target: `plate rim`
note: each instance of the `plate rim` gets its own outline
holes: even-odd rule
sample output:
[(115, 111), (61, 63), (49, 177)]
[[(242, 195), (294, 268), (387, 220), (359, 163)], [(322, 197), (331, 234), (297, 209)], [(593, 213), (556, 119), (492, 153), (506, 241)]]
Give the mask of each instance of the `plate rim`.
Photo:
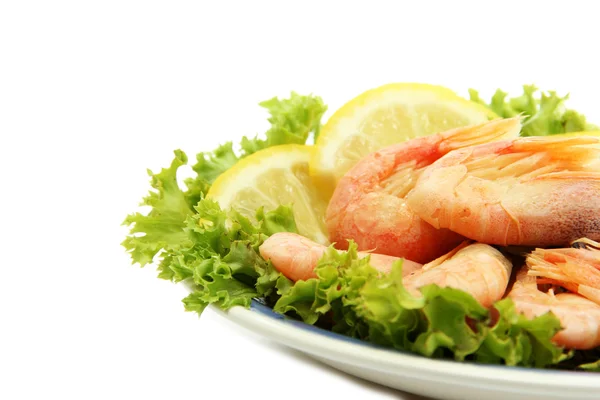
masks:
[[(402, 370), (402, 375), (424, 379), (427, 374), (438, 383), (442, 380), (455, 385), (466, 376), (472, 379), (470, 386), (480, 386), (484, 384), (510, 384), (514, 387), (528, 387), (529, 391), (534, 388), (542, 388), (546, 391), (559, 389), (568, 390), (600, 390), (600, 377), (598, 373), (582, 371), (567, 371), (480, 364), (469, 362), (433, 359), (403, 351), (372, 346), (369, 342), (359, 343), (353, 342), (343, 335), (310, 325), (313, 329), (306, 329), (297, 326), (293, 323), (305, 323), (274, 312), (271, 308), (252, 300), (252, 305), (249, 309), (242, 306), (235, 306), (226, 311), (220, 309), (217, 305), (211, 304), (212, 309), (225, 318), (243, 327), (277, 342), (297, 350), (335, 361), (350, 362), (355, 365), (383, 372)], [(254, 309), (257, 304), (265, 308), (275, 315), (270, 316)]]

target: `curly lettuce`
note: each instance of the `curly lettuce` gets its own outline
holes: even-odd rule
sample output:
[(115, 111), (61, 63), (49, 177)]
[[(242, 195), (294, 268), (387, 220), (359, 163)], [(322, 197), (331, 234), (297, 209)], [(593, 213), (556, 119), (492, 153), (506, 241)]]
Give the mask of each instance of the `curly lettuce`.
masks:
[(183, 230), (186, 218), (194, 213), (185, 195), (178, 186), (176, 175), (178, 168), (187, 163), (187, 157), (184, 152), (176, 150), (174, 159), (169, 168), (162, 169), (160, 173), (154, 174), (150, 171), (152, 189), (140, 205), (152, 207), (146, 216), (138, 212), (128, 215), (123, 224), (130, 227), (130, 233), (122, 244), (130, 254), (133, 261), (143, 266), (152, 262), (155, 255), (164, 249), (176, 249), (182, 246), (189, 245), (189, 235)]
[(270, 112), (269, 120), (271, 126), (262, 139), (257, 136), (252, 139), (243, 137), (239, 146), (243, 149), (239, 155), (234, 152), (232, 142), (225, 143), (212, 152), (201, 152), (196, 156), (197, 162), (192, 167), (197, 176), (185, 180), (186, 190), (182, 190), (177, 183), (177, 170), (188, 162), (188, 157), (182, 150), (176, 150), (174, 159), (169, 167), (155, 174), (148, 170), (151, 180), (151, 191), (142, 201), (141, 206), (150, 206), (151, 210), (148, 214), (134, 213), (125, 218), (124, 225), (130, 226), (130, 233), (122, 244), (130, 254), (133, 262), (143, 266), (152, 262), (153, 258), (162, 250), (166, 250), (184, 245), (189, 237), (184, 231), (186, 218), (196, 212), (194, 208), (205, 195), (216, 178), (242, 158), (258, 150), (281, 144), (303, 144), (311, 137), (316, 137), (320, 129), (322, 117), (327, 108), (319, 96), (303, 96), (293, 92), (289, 99), (272, 98), (259, 104)]
[(282, 288), (279, 299), (274, 307), (275, 311), (299, 316), (308, 324), (323, 323), (330, 324), (332, 330), (380, 345), (436, 358), (452, 358), (459, 361), (470, 360), (484, 363), (544, 367), (557, 364), (570, 356), (550, 340), (561, 327), (556, 316), (549, 314), (530, 320), (517, 313), (511, 300), (505, 299), (496, 303), (492, 312), (482, 306), (469, 294), (459, 290), (429, 285), (420, 289), (422, 296), (416, 297), (408, 292), (402, 282), (402, 261), (397, 262), (387, 276), (370, 267), (368, 258), (359, 258), (356, 246), (351, 241), (348, 252), (338, 252), (330, 248), (316, 267), (317, 278), (296, 282), (293, 286)]
[(203, 152), (196, 155), (197, 162), (191, 167), (197, 176), (185, 180), (186, 189), (182, 189), (177, 182), (177, 172), (189, 159), (183, 151), (177, 150), (170, 166), (157, 173), (148, 172), (151, 178), (151, 189), (140, 205), (151, 207), (147, 215), (137, 212), (127, 216), (123, 224), (129, 226), (129, 234), (122, 243), (134, 263), (144, 266), (156, 260), (159, 278), (175, 281), (193, 280), (196, 290), (184, 301), (186, 308), (201, 312), (207, 304), (216, 303), (224, 309), (236, 305), (250, 305), (250, 298), (270, 295), (280, 275), (257, 255), (256, 249), (270, 233), (278, 231), (296, 231), (290, 207), (281, 207), (268, 213), (258, 210), (257, 217), (258, 225), (254, 225), (233, 210), (221, 210), (216, 203), (204, 198), (216, 178), (242, 158), (259, 150), (272, 146), (292, 143), (301, 144), (318, 135), (326, 107), (320, 97), (312, 96), (303, 96), (293, 92), (288, 99), (273, 98), (259, 104), (270, 113), (269, 121), (271, 125), (263, 137), (243, 138), (239, 146), (241, 150), (237, 155), (231, 142), (225, 143), (212, 152)]
[(168, 267), (187, 271), (185, 278), (190, 277), (193, 282), (193, 292), (183, 300), (187, 310), (201, 313), (207, 305), (214, 303), (225, 310), (237, 305), (249, 307), (252, 299), (259, 297), (269, 297), (273, 292), (278, 282), (288, 280), (259, 255), (258, 249), (265, 239), (274, 233), (284, 230), (295, 232), (296, 228), (289, 206), (281, 206), (267, 213), (259, 210), (256, 216), (258, 222), (255, 226), (245, 217), (234, 210), (223, 211), (217, 203), (209, 199), (202, 199), (196, 208), (197, 213), (186, 220), (187, 229), (194, 237), (193, 247), (178, 250), (174, 253), (176, 262)]
[(309, 139), (314, 140), (318, 135), (320, 130), (322, 117), (327, 108), (320, 97), (314, 96), (305, 96), (292, 92), (288, 99), (281, 100), (276, 97), (259, 103), (260, 107), (266, 108), (270, 115), (268, 120), (272, 126), (264, 133), (264, 139), (257, 135), (253, 138), (243, 137), (239, 145), (240, 151), (237, 155), (231, 141), (219, 146), (214, 152), (202, 152), (196, 155), (196, 163), (192, 167), (197, 177), (187, 179), (185, 183), (188, 188), (186, 195), (189, 204), (194, 205), (199, 201), (201, 193), (205, 193), (218, 176), (230, 168), (239, 160), (260, 150), (277, 145), (288, 144), (305, 144)]
[(560, 96), (554, 91), (542, 92), (538, 93), (538, 88), (533, 85), (523, 85), (523, 95), (508, 98), (508, 93), (498, 89), (492, 97), (489, 103), (482, 99), (477, 91), (473, 89), (469, 89), (470, 100), (483, 105), (487, 107), (501, 118), (508, 118), (520, 115), (524, 116), (521, 134), (523, 136), (542, 136), (573, 132), (597, 130), (597, 126), (588, 123), (585, 116), (573, 110), (566, 108), (565, 103), (570, 95)]

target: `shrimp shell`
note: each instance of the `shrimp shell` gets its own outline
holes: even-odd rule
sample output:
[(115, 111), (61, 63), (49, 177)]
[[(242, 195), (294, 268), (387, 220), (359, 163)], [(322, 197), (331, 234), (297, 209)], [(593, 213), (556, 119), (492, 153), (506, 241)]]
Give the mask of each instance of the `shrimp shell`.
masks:
[(440, 229), (429, 224), (416, 215), (406, 202), (405, 198), (415, 184), (426, 167), (444, 155), (453, 150), (482, 143), (516, 137), (521, 127), (519, 118), (501, 119), (477, 125), (455, 129), (393, 145), (372, 153), (361, 160), (340, 180), (329, 203), (326, 214), (326, 222), (331, 241), (336, 243), (339, 248), (346, 249), (348, 239), (355, 240), (359, 250), (373, 250), (379, 253), (399, 257), (404, 257), (421, 263), (428, 262), (448, 252), (464, 240), (463, 236), (447, 229)]
[(552, 338), (555, 343), (566, 348), (586, 350), (600, 346), (600, 305), (576, 294), (570, 293), (562, 293), (554, 295), (552, 291), (546, 294), (538, 289), (535, 276), (528, 275), (527, 268), (522, 268), (511, 290), (508, 295), (513, 301), (517, 310), (529, 318), (533, 318), (551, 312), (558, 318), (563, 329)]
[(446, 228), (478, 242), (501, 245), (523, 245), (544, 247), (565, 245), (573, 240), (584, 236), (594, 240), (600, 240), (600, 151), (596, 146), (600, 140), (594, 137), (531, 137), (485, 144), (453, 151), (438, 160), (423, 171), (413, 190), (407, 195), (407, 203), (418, 216), (437, 228)]
[(418, 288), (431, 284), (435, 284), (441, 287), (451, 287), (469, 293), (485, 307), (489, 307), (504, 296), (510, 277), (512, 269), (512, 264), (501, 252), (489, 245), (480, 243), (469, 244), (468, 240), (447, 254), (423, 266), (423, 268), (404, 278), (404, 286), (415, 295), (419, 295)]
[[(294, 233), (280, 232), (269, 237), (259, 248), (260, 255), (266, 260), (270, 260), (275, 268), (285, 276), (293, 281), (304, 280), (317, 277), (314, 269), (327, 250), (326, 246), (316, 243), (305, 237)], [(399, 260), (399, 258), (380, 254), (364, 252), (359, 252), (359, 257), (363, 258), (370, 255), (370, 263), (373, 267), (382, 272), (387, 273), (391, 270), (393, 263)], [(408, 260), (403, 260), (403, 274), (407, 275), (422, 267), (422, 265)]]

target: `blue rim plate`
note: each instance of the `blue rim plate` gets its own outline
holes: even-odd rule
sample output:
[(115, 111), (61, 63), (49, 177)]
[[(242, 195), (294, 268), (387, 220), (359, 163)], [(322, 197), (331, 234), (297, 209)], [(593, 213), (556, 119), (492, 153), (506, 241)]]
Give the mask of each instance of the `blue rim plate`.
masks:
[(488, 400), (555, 399), (600, 399), (600, 375), (595, 373), (535, 369), (486, 365), (432, 359), (378, 346), (303, 323), (279, 314), (257, 301), (253, 301), (250, 308), (236, 307), (224, 312), (214, 305), (213, 307), (219, 314), (235, 323), (276, 342), (295, 349), (347, 373), (390, 387), (412, 393), (440, 399), (480, 400), (484, 398)]

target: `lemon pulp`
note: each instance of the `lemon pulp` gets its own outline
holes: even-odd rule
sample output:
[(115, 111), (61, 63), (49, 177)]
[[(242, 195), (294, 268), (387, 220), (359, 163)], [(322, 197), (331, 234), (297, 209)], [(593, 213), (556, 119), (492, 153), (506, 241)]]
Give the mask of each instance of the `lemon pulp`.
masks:
[(264, 207), (267, 212), (274, 209), (281, 205), (291, 205), (299, 233), (319, 243), (329, 244), (324, 221), (324, 217), (327, 204), (319, 194), (309, 175), (309, 163), (313, 150), (312, 146), (294, 145), (279, 145), (257, 152), (241, 160), (217, 179), (206, 196), (215, 199), (223, 209), (232, 207), (250, 219), (254, 221), (257, 208)]

